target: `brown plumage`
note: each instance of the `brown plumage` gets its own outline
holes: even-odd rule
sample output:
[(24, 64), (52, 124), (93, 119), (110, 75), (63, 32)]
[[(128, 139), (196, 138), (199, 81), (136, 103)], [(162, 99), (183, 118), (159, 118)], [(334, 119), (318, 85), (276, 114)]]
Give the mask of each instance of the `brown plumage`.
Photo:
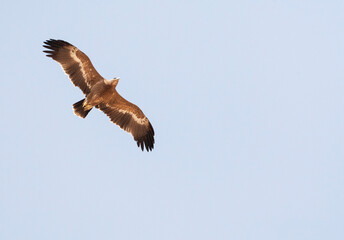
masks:
[(143, 113), (139, 107), (128, 101), (118, 94), (116, 87), (120, 78), (108, 80), (105, 79), (96, 71), (87, 55), (71, 44), (62, 40), (57, 40), (51, 39), (44, 42), (43, 47), (48, 48), (44, 51), (50, 57), (59, 63), (74, 85), (80, 88), (86, 96), (85, 98), (73, 105), (74, 113), (80, 117), (85, 118), (91, 109), (94, 107), (98, 108), (106, 114), (110, 119), (114, 123), (124, 130), (132, 134), (138, 146), (143, 150), (151, 151), (154, 147), (154, 130), (148, 119)]

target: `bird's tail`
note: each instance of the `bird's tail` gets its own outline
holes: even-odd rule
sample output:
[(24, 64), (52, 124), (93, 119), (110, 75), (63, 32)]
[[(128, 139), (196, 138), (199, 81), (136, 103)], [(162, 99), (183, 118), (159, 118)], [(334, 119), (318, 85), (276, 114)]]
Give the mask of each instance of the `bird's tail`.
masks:
[(75, 115), (76, 115), (82, 118), (85, 118), (89, 112), (90, 112), (92, 108), (89, 109), (85, 108), (84, 103), (85, 99), (83, 99), (73, 104), (73, 108)]

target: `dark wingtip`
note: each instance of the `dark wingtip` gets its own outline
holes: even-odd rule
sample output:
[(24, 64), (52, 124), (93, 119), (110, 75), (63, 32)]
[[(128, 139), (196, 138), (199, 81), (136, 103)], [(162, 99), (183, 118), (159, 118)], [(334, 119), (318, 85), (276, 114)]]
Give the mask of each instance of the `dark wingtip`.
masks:
[(141, 148), (141, 149), (143, 152), (145, 148), (147, 152), (152, 151), (154, 148), (154, 142), (155, 144), (154, 135), (154, 131), (152, 126), (150, 124), (149, 129), (149, 130), (146, 135), (142, 136), (141, 138), (137, 139), (137, 146)]
[(70, 43), (60, 39), (51, 39), (44, 41), (44, 44), (52, 46), (50, 45), (61, 45), (59, 46), (63, 45), (65, 46), (69, 45), (72, 46), (72, 44), (70, 44)]
[[(44, 43), (43, 47), (49, 50), (50, 50), (49, 54), (53, 54), (59, 50), (61, 48), (65, 46), (73, 46), (73, 45), (63, 40), (50, 39), (43, 42)], [(52, 57), (48, 55), (46, 55), (49, 57)], [(43, 52), (45, 52), (44, 50)]]

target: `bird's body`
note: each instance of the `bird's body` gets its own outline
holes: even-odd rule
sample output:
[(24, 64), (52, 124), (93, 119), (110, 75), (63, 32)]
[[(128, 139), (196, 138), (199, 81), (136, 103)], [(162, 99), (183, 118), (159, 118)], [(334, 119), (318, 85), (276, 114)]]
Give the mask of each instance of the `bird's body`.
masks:
[(116, 90), (119, 78), (108, 80), (104, 79), (96, 70), (87, 56), (77, 48), (69, 43), (62, 40), (55, 40), (51, 39), (46, 41), (44, 47), (50, 50), (43, 51), (49, 54), (47, 56), (59, 62), (64, 70), (75, 86), (77, 86), (82, 90), (86, 97), (73, 105), (74, 113), (80, 117), (85, 118), (89, 112), (94, 107), (98, 108), (109, 116), (110, 120), (124, 130), (132, 134), (138, 146), (149, 151), (154, 148), (154, 131), (152, 126), (148, 119), (143, 113), (139, 107), (123, 98)]
[(93, 107), (98, 105), (106, 101), (112, 101), (116, 99), (119, 95), (117, 91), (116, 92), (116, 87), (118, 83), (118, 79), (110, 80), (103, 79), (105, 80), (97, 82), (90, 90), (90, 93), (86, 95), (86, 100), (84, 104), (84, 106), (89, 106)]

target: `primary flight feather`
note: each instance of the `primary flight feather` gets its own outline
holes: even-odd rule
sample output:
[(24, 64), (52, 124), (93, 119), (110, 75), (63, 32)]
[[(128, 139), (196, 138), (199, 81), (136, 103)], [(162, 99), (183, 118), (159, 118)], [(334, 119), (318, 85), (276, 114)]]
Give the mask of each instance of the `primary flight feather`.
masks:
[(131, 133), (138, 146), (143, 150), (151, 151), (154, 147), (154, 130), (148, 119), (143, 113), (139, 107), (123, 98), (116, 90), (119, 78), (108, 80), (104, 79), (95, 69), (87, 55), (71, 44), (65, 41), (51, 39), (44, 42), (43, 47), (48, 48), (44, 51), (50, 57), (59, 63), (74, 85), (78, 87), (82, 90), (86, 97), (73, 105), (74, 114), (84, 119), (93, 107), (98, 108), (106, 114), (110, 119), (114, 123), (127, 132)]

